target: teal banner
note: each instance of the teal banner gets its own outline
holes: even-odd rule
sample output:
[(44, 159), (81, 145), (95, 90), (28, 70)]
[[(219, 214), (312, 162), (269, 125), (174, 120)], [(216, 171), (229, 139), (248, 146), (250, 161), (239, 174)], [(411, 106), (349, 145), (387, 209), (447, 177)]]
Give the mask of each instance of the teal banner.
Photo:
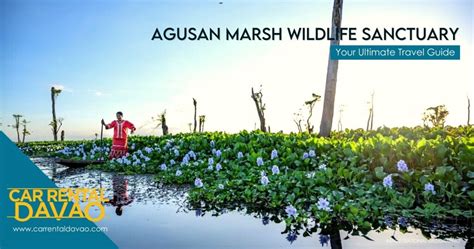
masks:
[(438, 45), (363, 45), (337, 45), (330, 47), (330, 59), (333, 60), (460, 60), (460, 45), (455, 45), (444, 46)]
[[(0, 131), (0, 245), (0, 249), (33, 248), (76, 248), (80, 249), (89, 248), (109, 249), (118, 247), (102, 231), (98, 231), (95, 223), (85, 218), (76, 218), (81, 210), (74, 210), (74, 203), (66, 201), (60, 202), (61, 196), (58, 192), (58, 187), (26, 156), (8, 139), (4, 133)], [(73, 214), (75, 218), (70, 218)]]

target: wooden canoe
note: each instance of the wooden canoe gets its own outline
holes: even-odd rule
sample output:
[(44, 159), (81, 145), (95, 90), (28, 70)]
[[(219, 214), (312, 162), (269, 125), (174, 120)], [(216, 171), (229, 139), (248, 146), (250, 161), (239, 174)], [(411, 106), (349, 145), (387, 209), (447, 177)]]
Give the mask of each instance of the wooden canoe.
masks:
[(82, 160), (64, 159), (56, 159), (56, 163), (57, 163), (73, 168), (78, 168), (85, 167), (88, 165), (98, 164), (102, 164), (106, 162), (103, 160)]

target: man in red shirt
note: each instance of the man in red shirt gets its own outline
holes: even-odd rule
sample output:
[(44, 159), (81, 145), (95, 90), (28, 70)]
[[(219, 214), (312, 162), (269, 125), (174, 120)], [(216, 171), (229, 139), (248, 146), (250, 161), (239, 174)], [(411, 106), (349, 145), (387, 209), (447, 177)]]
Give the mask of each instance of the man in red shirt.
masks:
[(114, 128), (114, 133), (112, 143), (112, 149), (109, 156), (109, 159), (115, 158), (119, 158), (127, 154), (128, 150), (127, 139), (127, 129), (131, 129), (131, 135), (136, 130), (135, 126), (130, 122), (126, 120), (123, 120), (123, 113), (119, 111), (116, 114), (117, 119), (108, 124), (107, 125), (102, 118), (102, 124), (108, 129)]

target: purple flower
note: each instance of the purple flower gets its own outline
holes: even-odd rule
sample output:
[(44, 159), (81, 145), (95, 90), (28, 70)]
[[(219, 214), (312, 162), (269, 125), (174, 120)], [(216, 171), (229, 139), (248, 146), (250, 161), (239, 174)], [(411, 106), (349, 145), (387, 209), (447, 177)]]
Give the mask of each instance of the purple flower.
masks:
[(309, 156), (309, 155), (306, 151), (303, 155), (303, 159), (307, 159)]
[(309, 153), (309, 157), (313, 158), (314, 156), (315, 158), (316, 154), (314, 150), (310, 150)]
[(392, 177), (393, 176), (390, 175), (386, 176), (383, 180), (383, 184), (385, 187), (392, 188), (393, 183), (392, 178)]
[(170, 161), (170, 165), (174, 165), (175, 164), (175, 160), (171, 159)]
[(285, 210), (286, 214), (290, 217), (295, 217), (297, 216), (297, 212), (296, 208), (291, 205), (290, 205), (286, 207)]
[(398, 224), (403, 227), (407, 227), (408, 226), (408, 222), (406, 218), (404, 217), (399, 217), (398, 220)]
[(321, 246), (328, 245), (330, 240), (330, 237), (328, 235), (320, 234), (319, 239), (319, 243), (320, 241)]
[(187, 155), (185, 155), (182, 160), (182, 164), (188, 164), (189, 162), (189, 156)]
[(214, 170), (213, 169), (213, 165), (210, 164), (207, 169), (210, 171)]
[(403, 160), (399, 160), (397, 163), (397, 165), (398, 171), (403, 172), (408, 172), (408, 167), (405, 161)]
[(275, 149), (273, 149), (271, 153), (271, 160), (272, 160), (278, 157), (278, 151)]
[(268, 177), (264, 175), (262, 175), (260, 180), (261, 184), (265, 186), (268, 185), (269, 181)]
[(290, 231), (287, 236), (286, 238), (290, 243), (294, 243), (292, 242), (296, 241), (297, 237), (297, 235), (296, 231)]
[(181, 176), (182, 174), (181, 170), (177, 170), (176, 172), (176, 176)]
[(224, 185), (223, 184), (219, 184), (218, 187), (218, 188), (222, 190), (223, 188), (224, 190)]
[(166, 170), (167, 168), (166, 163), (165, 165), (164, 163), (160, 165), (160, 169), (162, 170)]
[(215, 153), (216, 157), (220, 157), (222, 153), (221, 150), (219, 150), (215, 151)]
[(321, 164), (321, 166), (320, 164), (318, 168), (321, 170), (326, 170), (327, 167), (326, 164)]
[(210, 142), (210, 146), (213, 147), (215, 146), (215, 142), (213, 140)]
[(199, 188), (202, 188), (203, 186), (202, 180), (200, 178), (196, 178), (194, 182), (195, 186)]
[(330, 205), (329, 201), (325, 198), (319, 198), (317, 205), (318, 203), (318, 209), (320, 210), (331, 211), (331, 208), (328, 206)]
[(179, 150), (175, 149), (174, 148), (174, 153), (176, 157), (179, 156)]
[(264, 216), (262, 219), (262, 224), (264, 225), (268, 225), (270, 220), (271, 219), (267, 216)]
[(193, 158), (193, 160), (196, 160), (196, 153), (195, 155), (194, 151), (190, 150), (192, 151), (189, 151), (187, 155), (191, 158)]
[(238, 160), (239, 159), (243, 158), (243, 156), (244, 156), (242, 152), (238, 152), (237, 155)]
[(427, 192), (431, 192), (433, 195), (436, 194), (435, 188), (433, 184), (429, 183), (426, 183), (424, 186), (424, 190)]
[(256, 163), (257, 161), (257, 166), (262, 166), (264, 163), (263, 159), (260, 157), (258, 157)]
[(384, 224), (389, 227), (391, 227), (393, 225), (393, 221), (391, 217), (389, 216), (385, 216), (384, 219)]
[(217, 172), (218, 171), (222, 169), (222, 167), (220, 163), (217, 163), (215, 169), (216, 167)]
[(211, 165), (215, 164), (214, 163), (214, 159), (213, 158), (209, 158), (208, 160), (208, 164)]
[(280, 172), (279, 167), (277, 165), (273, 165), (272, 170), (272, 172), (275, 176), (275, 174), (279, 174)]

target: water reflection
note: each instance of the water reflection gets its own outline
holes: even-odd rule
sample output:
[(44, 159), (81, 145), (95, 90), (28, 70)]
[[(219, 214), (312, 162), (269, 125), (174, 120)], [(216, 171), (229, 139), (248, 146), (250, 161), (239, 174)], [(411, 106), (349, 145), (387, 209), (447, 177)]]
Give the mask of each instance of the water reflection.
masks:
[[(55, 182), (58, 187), (75, 187), (103, 188), (110, 202), (106, 204), (106, 217), (96, 225), (108, 227), (107, 235), (121, 248), (256, 248), (374, 248), (419, 248), (421, 245), (426, 248), (469, 248), (465, 241), (459, 239), (455, 240), (426, 240), (421, 230), (409, 229), (409, 234), (402, 234), (389, 230), (380, 233), (370, 232), (368, 236), (372, 241), (360, 236), (354, 236), (341, 232), (345, 237), (341, 239), (340, 231), (321, 231), (313, 224), (309, 224), (305, 227), (299, 227), (287, 228), (281, 215), (262, 210), (254, 210), (248, 207), (238, 206), (229, 208), (207, 207), (204, 202), (199, 208), (192, 207), (186, 200), (187, 187), (183, 186), (176, 187), (168, 186), (163, 186), (155, 182), (153, 175), (136, 175), (132, 176), (84, 169), (73, 169), (61, 166), (48, 159), (33, 159), (40, 169)], [(445, 231), (453, 227), (441, 224), (437, 224), (430, 227), (429, 233), (445, 238), (452, 234)], [(410, 226), (417, 227), (422, 225), (410, 220)]]

